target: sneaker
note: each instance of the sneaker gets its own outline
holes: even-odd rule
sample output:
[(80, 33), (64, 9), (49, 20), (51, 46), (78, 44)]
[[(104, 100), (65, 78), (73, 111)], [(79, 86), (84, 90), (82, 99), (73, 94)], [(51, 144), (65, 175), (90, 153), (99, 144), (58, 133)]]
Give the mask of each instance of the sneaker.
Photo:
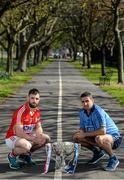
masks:
[(115, 157), (111, 157), (109, 160), (108, 164), (105, 169), (107, 171), (115, 171), (116, 168), (119, 164), (119, 160), (114, 156)]
[(19, 155), (19, 160), (20, 160), (27, 164), (32, 165), (36, 165), (36, 163), (32, 160), (31, 155)]
[(94, 154), (92, 159), (87, 163), (90, 164), (94, 164), (98, 162), (98, 160), (99, 162), (101, 158), (102, 159), (105, 155), (106, 154), (102, 151), (98, 152), (100, 153), (96, 153)]
[(21, 168), (21, 167), (20, 163), (16, 161), (16, 157), (15, 156), (11, 157), (9, 153), (8, 155), (9, 167), (12, 169), (17, 169)]
[(75, 171), (76, 166), (74, 165), (70, 165), (72, 166), (67, 166), (65, 167), (65, 171), (69, 174), (73, 174)]

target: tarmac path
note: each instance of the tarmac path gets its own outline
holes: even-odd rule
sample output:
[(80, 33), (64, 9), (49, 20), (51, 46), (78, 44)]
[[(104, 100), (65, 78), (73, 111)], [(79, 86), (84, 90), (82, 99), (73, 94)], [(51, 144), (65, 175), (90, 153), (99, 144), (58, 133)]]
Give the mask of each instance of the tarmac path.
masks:
[(21, 88), (13, 95), (6, 99), (4, 103), (0, 105), (0, 179), (124, 179), (124, 142), (121, 146), (116, 152), (120, 162), (118, 169), (114, 172), (107, 172), (103, 170), (107, 162), (108, 157), (107, 156), (99, 163), (95, 165), (87, 165), (86, 162), (93, 156), (90, 152), (85, 150), (81, 150), (76, 171), (73, 175), (69, 175), (63, 172), (57, 172), (55, 169), (55, 162), (51, 160), (50, 169), (47, 174), (42, 174), (43, 170), (43, 166), (46, 158), (45, 147), (31, 155), (36, 162), (37, 162), (38, 166), (25, 166), (19, 170), (13, 170), (9, 168), (7, 159), (7, 155), (9, 151), (6, 146), (4, 142), (4, 137), (14, 111), (17, 108), (26, 101), (26, 97), (29, 90), (34, 87), (39, 89), (41, 94), (41, 98), (40, 107), (42, 115), (42, 124), (44, 131), (48, 133), (51, 137), (53, 141), (72, 141), (72, 133), (79, 128), (79, 109), (81, 105), (79, 98), (80, 94), (86, 90), (92, 92), (95, 98), (95, 102), (104, 108), (111, 116), (118, 126), (121, 132), (122, 136), (124, 136), (124, 108), (121, 107), (117, 101), (105, 92), (104, 92), (98, 87), (90, 82), (84, 77), (81, 76), (80, 72), (67, 62), (67, 61), (60, 59), (62, 60), (56, 60), (40, 73), (36, 75), (25, 85)]

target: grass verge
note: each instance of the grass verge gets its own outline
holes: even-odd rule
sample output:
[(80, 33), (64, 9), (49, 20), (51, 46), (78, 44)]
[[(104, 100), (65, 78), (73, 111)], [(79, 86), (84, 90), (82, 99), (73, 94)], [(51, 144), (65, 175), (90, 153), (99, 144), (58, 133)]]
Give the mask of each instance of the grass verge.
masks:
[(37, 65), (38, 66), (33, 66), (29, 68), (28, 68), (26, 72), (14, 72), (14, 74), (12, 78), (8, 79), (7, 78), (5, 79), (0, 79), (0, 103), (2, 103), (6, 98), (7, 97), (15, 93), (17, 89), (21, 87), (28, 81), (32, 79), (32, 76), (43, 70), (48, 64), (52, 62), (53, 61), (47, 60), (49, 61), (44, 61), (44, 62)]
[[(122, 106), (124, 107), (124, 84), (118, 84), (117, 81), (117, 69), (115, 68), (110, 68), (113, 70), (113, 74), (111, 80), (111, 84), (109, 85), (100, 86), (100, 88), (104, 91), (105, 91), (117, 100), (121, 105)], [(101, 68), (100, 64), (93, 64), (91, 69), (87, 69), (83, 67), (82, 66), (79, 62), (80, 61), (71, 61), (71, 63), (74, 67), (78, 68), (83, 76), (84, 76), (90, 81), (94, 84), (98, 86), (99, 86), (99, 78), (101, 75)]]

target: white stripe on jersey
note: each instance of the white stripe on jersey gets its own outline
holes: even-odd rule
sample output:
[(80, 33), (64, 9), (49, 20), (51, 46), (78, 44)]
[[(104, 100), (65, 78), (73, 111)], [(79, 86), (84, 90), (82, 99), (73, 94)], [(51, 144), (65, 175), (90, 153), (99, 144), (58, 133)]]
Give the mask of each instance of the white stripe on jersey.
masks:
[(16, 119), (17, 123), (19, 123), (20, 125), (21, 121), (21, 117), (23, 113), (25, 110), (25, 105), (23, 105), (21, 109), (18, 111), (17, 116), (17, 121)]

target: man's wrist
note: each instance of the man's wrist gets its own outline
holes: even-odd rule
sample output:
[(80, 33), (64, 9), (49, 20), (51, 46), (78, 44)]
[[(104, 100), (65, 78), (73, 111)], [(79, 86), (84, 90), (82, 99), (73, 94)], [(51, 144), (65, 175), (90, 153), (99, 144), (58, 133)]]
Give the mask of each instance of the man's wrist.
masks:
[(88, 133), (86, 131), (84, 134), (84, 137), (88, 137)]
[(34, 142), (36, 138), (36, 136), (30, 136), (30, 140)]

